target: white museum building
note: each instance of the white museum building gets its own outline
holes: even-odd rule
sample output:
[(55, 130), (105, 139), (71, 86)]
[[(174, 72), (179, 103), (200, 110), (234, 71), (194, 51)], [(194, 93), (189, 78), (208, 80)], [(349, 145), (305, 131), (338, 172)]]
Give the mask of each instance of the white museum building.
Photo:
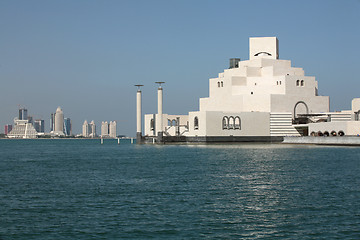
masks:
[(186, 115), (169, 115), (162, 112), (162, 90), (161, 82), (158, 91), (158, 114), (144, 114), (144, 134), (142, 130), (141, 113), (141, 89), (137, 93), (137, 137), (146, 142), (150, 139), (173, 142), (179, 141), (194, 142), (273, 142), (282, 141), (283, 136), (332, 135), (355, 135), (360, 134), (360, 123), (359, 119), (360, 99), (354, 99), (351, 110), (339, 112), (329, 112), (329, 96), (318, 96), (318, 83), (314, 76), (306, 76), (303, 69), (291, 66), (291, 61), (279, 59), (279, 45), (277, 37), (259, 37), (250, 39), (249, 60), (241, 61), (235, 58), (230, 60), (230, 67), (217, 75), (219, 77), (209, 79), (209, 97), (199, 99), (199, 111), (190, 112)]

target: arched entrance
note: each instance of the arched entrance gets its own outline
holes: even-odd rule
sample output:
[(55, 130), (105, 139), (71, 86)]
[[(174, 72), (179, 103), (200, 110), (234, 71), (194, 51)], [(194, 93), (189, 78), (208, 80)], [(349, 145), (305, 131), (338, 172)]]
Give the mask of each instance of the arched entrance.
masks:
[(308, 114), (309, 112), (309, 111), (308, 107), (306, 103), (302, 101), (299, 101), (295, 104), (294, 109), (294, 116), (292, 117), (297, 118), (297, 114)]

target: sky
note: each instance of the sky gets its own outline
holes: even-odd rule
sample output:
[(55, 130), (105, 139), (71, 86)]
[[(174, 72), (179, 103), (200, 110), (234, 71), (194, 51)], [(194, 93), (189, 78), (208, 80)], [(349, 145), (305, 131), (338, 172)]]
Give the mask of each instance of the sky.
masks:
[(351, 110), (351, 99), (360, 96), (360, 78), (357, 70), (360, 65), (360, 0), (306, 0), (302, 1), (282, 0), (184, 0), (180, 1), (166, 0), (113, 0), (52, 0), (0, 0), (0, 133), (4, 131), (4, 124), (12, 124), (20, 106), (28, 108), (28, 114), (46, 121), (46, 131), (49, 131), (50, 115), (59, 105), (64, 110), (64, 116), (72, 119), (73, 133), (81, 133), (84, 120), (96, 122), (99, 135), (101, 121), (117, 120), (119, 135), (136, 136), (136, 84), (143, 84), (143, 114), (157, 112), (156, 81), (165, 81), (163, 112), (170, 114), (185, 114), (199, 109), (199, 98), (208, 96), (208, 79), (214, 77), (228, 67), (230, 58), (249, 59), (249, 37), (269, 37), (276, 36), (279, 40), (279, 58), (293, 61), (291, 66), (304, 68), (306, 76), (315, 76), (319, 86), (319, 95), (330, 96), (330, 110)]

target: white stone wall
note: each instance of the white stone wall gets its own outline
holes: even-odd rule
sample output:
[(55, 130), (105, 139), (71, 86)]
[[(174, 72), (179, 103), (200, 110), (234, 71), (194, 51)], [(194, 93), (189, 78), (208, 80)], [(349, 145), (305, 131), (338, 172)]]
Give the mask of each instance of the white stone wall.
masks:
[(144, 117), (144, 136), (155, 136), (158, 134), (155, 134), (155, 122), (154, 123), (154, 128), (151, 128), (150, 122), (151, 124), (151, 119), (154, 119), (154, 122), (155, 120), (155, 114), (145, 114)]
[[(270, 136), (270, 114), (262, 112), (218, 112), (210, 111), (204, 112), (198, 111), (200, 112), (190, 112), (189, 117), (189, 136)], [(241, 121), (240, 124), (240, 129), (233, 129), (231, 128), (223, 129), (223, 117), (239, 117)], [(198, 117), (199, 121), (199, 125), (198, 129), (195, 129), (194, 122), (195, 117)]]
[[(207, 123), (206, 114), (208, 112), (202, 111), (198, 111), (194, 112), (189, 112), (189, 136), (206, 136), (207, 132), (206, 131), (207, 128), (206, 123)], [(198, 127), (196, 128), (194, 124), (195, 122), (195, 117), (199, 118), (198, 119)]]

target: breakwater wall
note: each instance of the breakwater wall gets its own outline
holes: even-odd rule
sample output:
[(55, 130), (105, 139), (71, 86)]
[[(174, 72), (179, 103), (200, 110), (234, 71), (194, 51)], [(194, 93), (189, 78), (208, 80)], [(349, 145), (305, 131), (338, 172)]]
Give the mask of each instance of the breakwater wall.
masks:
[(326, 145), (339, 145), (356, 146), (360, 146), (360, 137), (356, 136), (330, 136), (326, 137), (322, 136), (307, 136), (303, 137), (284, 137), (283, 143), (288, 144), (305, 144)]

